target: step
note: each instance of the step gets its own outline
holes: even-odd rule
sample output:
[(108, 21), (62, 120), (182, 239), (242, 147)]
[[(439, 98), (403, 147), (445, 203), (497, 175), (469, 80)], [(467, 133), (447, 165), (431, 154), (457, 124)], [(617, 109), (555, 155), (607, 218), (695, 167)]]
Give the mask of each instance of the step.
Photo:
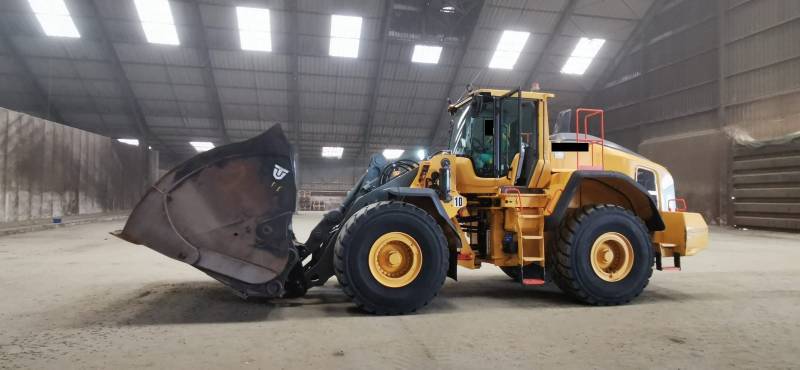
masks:
[(678, 245), (675, 244), (669, 243), (659, 243), (660, 248), (661, 247), (668, 248), (674, 248)]
[(508, 192), (504, 192), (503, 195), (511, 197), (516, 197), (518, 196), (522, 198), (546, 197), (547, 195), (543, 193), (524, 193)]
[(540, 286), (545, 284), (545, 281), (541, 279), (534, 279), (530, 278), (532, 279), (522, 279), (522, 284), (528, 286)]
[(543, 258), (539, 257), (524, 257), (522, 258), (523, 262), (540, 262), (544, 260)]
[(522, 236), (522, 239), (525, 240), (542, 240), (543, 238), (543, 236)]
[(538, 219), (542, 217), (542, 215), (535, 215), (521, 214), (523, 215), (518, 215), (518, 218), (523, 219)]

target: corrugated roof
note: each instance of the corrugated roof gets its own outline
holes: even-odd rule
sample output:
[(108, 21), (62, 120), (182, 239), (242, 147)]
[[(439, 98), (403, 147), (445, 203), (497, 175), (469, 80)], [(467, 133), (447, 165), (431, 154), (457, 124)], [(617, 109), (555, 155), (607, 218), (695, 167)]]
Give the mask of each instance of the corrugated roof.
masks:
[[(195, 151), (185, 143), (198, 138), (219, 143), (248, 139), (275, 124), (284, 125), (302, 156), (318, 159), (320, 147), (327, 143), (345, 147), (345, 159), (388, 146), (410, 149), (438, 144), (446, 130), (446, 98), (457, 98), (468, 83), (483, 87), (509, 88), (525, 84), (529, 77), (556, 93), (555, 107), (580, 103), (620, 49), (654, 0), (500, 0), (459, 2), (457, 15), (449, 15), (430, 8), (432, 2), (420, 0), (395, 0), (388, 6), (384, 1), (348, 0), (329, 2), (298, 0), (292, 7), (279, 0), (261, 1), (259, 6), (271, 8), (273, 52), (241, 51), (239, 44), (234, 4), (227, 0), (171, 1), (181, 46), (147, 44), (131, 0), (65, 0), (83, 37), (77, 40), (45, 37), (25, 0), (10, 0), (0, 3), (0, 105), (37, 114), (60, 115), (66, 124), (108, 135), (141, 136), (140, 123), (158, 150), (171, 157), (164, 162), (181, 160)], [(336, 58), (328, 55), (331, 13), (363, 17), (358, 59)], [(513, 70), (493, 70), (486, 68), (501, 34), (505, 28), (532, 33)], [(561, 75), (560, 69), (580, 37), (604, 38), (609, 40), (584, 76)], [(412, 49), (417, 43), (443, 45), (438, 65), (411, 64)], [(561, 18), (567, 19), (557, 35), (555, 29)], [(551, 50), (543, 50), (551, 38)]]

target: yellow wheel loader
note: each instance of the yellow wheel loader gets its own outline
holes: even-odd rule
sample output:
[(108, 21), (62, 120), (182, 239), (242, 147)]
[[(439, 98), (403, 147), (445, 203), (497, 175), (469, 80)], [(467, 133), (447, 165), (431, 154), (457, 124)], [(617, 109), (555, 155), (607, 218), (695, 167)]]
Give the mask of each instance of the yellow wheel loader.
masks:
[[(707, 227), (700, 214), (683, 212), (686, 203), (676, 198), (674, 182), (667, 169), (605, 139), (603, 111), (582, 109), (562, 112), (551, 135), (547, 107), (551, 93), (481, 89), (468, 92), (459, 102), (448, 106), (452, 118), (449, 150), (438, 152), (421, 161), (400, 160), (385, 165), (383, 156), (374, 156), (368, 170), (337, 209), (327, 213), (304, 244), (296, 240), (290, 226), (296, 203), (295, 171), (291, 148), (279, 125), (249, 140), (220, 147), (193, 157), (164, 175), (141, 200), (118, 236), (132, 243), (143, 244), (167, 256), (192, 265), (231, 288), (241, 297), (296, 297), (336, 276), (343, 291), (364, 311), (379, 314), (400, 314), (413, 312), (429, 303), (438, 293), (447, 277), (457, 279), (457, 265), (474, 270), (485, 264), (495, 264), (512, 279), (524, 285), (539, 285), (552, 281), (578, 301), (594, 305), (621, 305), (641, 294), (654, 270), (679, 269), (681, 258), (699, 253), (708, 243)], [(662, 266), (662, 259), (671, 259), (671, 266)]]

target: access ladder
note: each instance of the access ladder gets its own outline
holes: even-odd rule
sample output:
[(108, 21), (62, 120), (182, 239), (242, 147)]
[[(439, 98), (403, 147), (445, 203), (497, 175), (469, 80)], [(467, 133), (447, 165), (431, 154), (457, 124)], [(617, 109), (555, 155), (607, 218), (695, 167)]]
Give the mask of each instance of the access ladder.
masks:
[(544, 269), (545, 252), (544, 227), (544, 208), (540, 207), (532, 207), (523, 203), (523, 198), (527, 196), (538, 196), (533, 194), (521, 194), (519, 190), (515, 188), (507, 188), (504, 192), (515, 194), (517, 199), (516, 206), (512, 214), (515, 218), (514, 223), (514, 231), (517, 244), (517, 259), (519, 263), (520, 273), (520, 280), (523, 285), (544, 285), (544, 273), (542, 278), (526, 278), (524, 274), (524, 267), (532, 263), (541, 263)]

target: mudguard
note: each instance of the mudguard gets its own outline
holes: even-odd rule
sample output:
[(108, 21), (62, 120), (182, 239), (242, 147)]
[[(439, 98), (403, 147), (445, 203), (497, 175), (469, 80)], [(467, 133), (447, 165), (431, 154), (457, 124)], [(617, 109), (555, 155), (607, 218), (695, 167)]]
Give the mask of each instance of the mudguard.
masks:
[(561, 194), (551, 215), (546, 217), (544, 227), (548, 230), (555, 230), (565, 218), (571, 202), (583, 181), (596, 181), (602, 183), (610, 189), (623, 195), (628, 201), (633, 212), (643, 220), (650, 231), (660, 231), (666, 228), (656, 204), (647, 194), (646, 189), (629, 177), (621, 173), (610, 171), (588, 171), (580, 170), (572, 173), (566, 186)]
[[(246, 286), (261, 285), (283, 276), (296, 261), (291, 224), (296, 202), (296, 189), (291, 146), (280, 127), (276, 125), (258, 136), (246, 141), (230, 144), (199, 154), (171, 170), (155, 183), (132, 212), (123, 230), (116, 235), (132, 243), (144, 245), (158, 252), (196, 267), (220, 280), (240, 282)], [(277, 289), (282, 291), (282, 281)]]

